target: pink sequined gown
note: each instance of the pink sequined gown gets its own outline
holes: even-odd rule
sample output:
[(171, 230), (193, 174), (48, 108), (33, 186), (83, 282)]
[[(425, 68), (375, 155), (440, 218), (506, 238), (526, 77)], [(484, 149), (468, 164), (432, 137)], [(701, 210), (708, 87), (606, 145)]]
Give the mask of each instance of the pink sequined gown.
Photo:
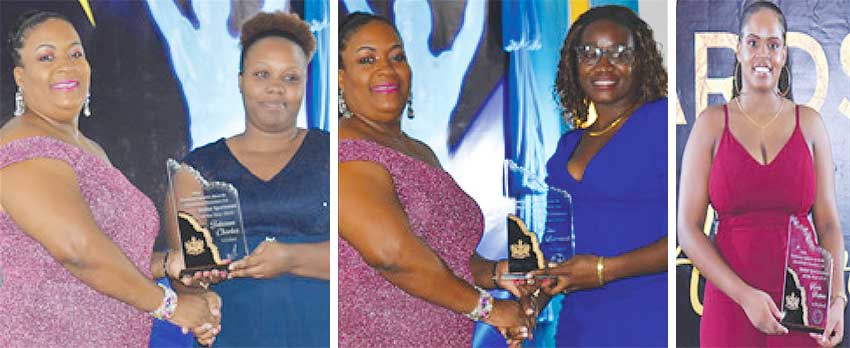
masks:
[[(0, 347), (147, 347), (152, 320), (148, 315), (128, 305), (98, 293), (80, 281), (53, 259), (41, 245), (23, 232), (7, 214), (0, 213), (0, 321)], [(118, 169), (79, 148), (49, 137), (32, 137), (13, 141), (0, 148), (0, 169), (18, 162), (36, 158), (46, 158), (64, 161), (72, 167), (78, 178), (79, 187), (99, 227), (146, 276), (150, 277), (149, 264), (153, 243), (159, 227), (158, 214), (152, 202), (126, 179)], [(27, 183), (4, 183), (4, 185), (26, 185)], [(58, 237), (64, 231), (56, 231)]]
[[(377, 272), (364, 262), (357, 251), (342, 239), (339, 239), (339, 282), (338, 295), (339, 317), (339, 348), (384, 347), (470, 347), (473, 323), (463, 316), (409, 295), (387, 281)], [(399, 198), (414, 233), (436, 252), (456, 275), (471, 283), (468, 260), (474, 251), (483, 230), (483, 217), (477, 203), (464, 192), (447, 172), (391, 149), (363, 140), (341, 139), (339, 143), (339, 162), (354, 161), (370, 161), (385, 167), (391, 175)]]

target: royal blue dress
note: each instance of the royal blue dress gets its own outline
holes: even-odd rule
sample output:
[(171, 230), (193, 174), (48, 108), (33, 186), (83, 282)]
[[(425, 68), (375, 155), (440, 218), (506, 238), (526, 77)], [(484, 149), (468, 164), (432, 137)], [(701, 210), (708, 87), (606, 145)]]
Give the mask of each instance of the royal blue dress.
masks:
[[(613, 137), (589, 162), (581, 182), (576, 181), (567, 171), (567, 164), (584, 131), (578, 130), (566, 133), (560, 139), (555, 153), (547, 163), (547, 184), (565, 189), (573, 195), (573, 205), (576, 254), (590, 254), (611, 257), (625, 253), (650, 244), (667, 235), (667, 99), (663, 98), (645, 104), (638, 108)], [(632, 347), (667, 346), (667, 272), (615, 280), (597, 289), (578, 291), (568, 294), (563, 299), (555, 342), (558, 347)]]
[[(230, 182), (239, 192), (244, 225), (249, 250), (253, 250), (269, 236), (282, 243), (313, 243), (329, 241), (329, 133), (311, 129), (289, 163), (269, 181), (260, 180), (239, 163), (222, 139), (192, 151), (183, 161), (195, 168), (208, 180)], [(329, 281), (286, 274), (273, 279), (234, 278), (211, 287), (223, 298), (222, 329), (213, 346), (218, 347), (329, 347)]]

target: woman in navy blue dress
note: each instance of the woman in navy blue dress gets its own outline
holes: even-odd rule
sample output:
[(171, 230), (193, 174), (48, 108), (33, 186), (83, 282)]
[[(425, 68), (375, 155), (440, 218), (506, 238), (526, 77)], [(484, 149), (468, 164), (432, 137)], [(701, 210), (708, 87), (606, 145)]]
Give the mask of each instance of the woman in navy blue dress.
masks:
[[(308, 63), (315, 48), (315, 41), (307, 24), (294, 15), (279, 12), (258, 14), (243, 25), (241, 38), (242, 50), (239, 84), (245, 109), (246, 129), (244, 133), (203, 146), (191, 152), (183, 161), (196, 168), (207, 180), (229, 182), (238, 190), (247, 242), (251, 254), (231, 264), (226, 274), (216, 271), (195, 273), (189, 291), (214, 283), (210, 288), (222, 297), (222, 329), (215, 341), (215, 347), (328, 347), (329, 341), (329, 136), (326, 131), (296, 128), (296, 120), (305, 92)], [(172, 249), (177, 250), (176, 236), (171, 236)], [(191, 282), (185, 278), (181, 284), (186, 285)]]
[[(556, 86), (567, 120), (575, 128), (561, 137), (555, 153), (547, 163), (548, 185), (566, 190), (572, 194), (573, 202), (576, 256), (539, 272), (558, 276), (557, 281), (543, 281), (541, 299), (547, 302), (549, 297), (565, 292), (555, 342), (558, 347), (589, 346), (667, 346), (667, 340), (667, 203), (667, 80), (661, 57), (649, 27), (629, 9), (617, 6), (591, 8), (572, 25), (562, 49)], [(597, 117), (595, 122), (588, 120), (590, 102), (595, 106)]]

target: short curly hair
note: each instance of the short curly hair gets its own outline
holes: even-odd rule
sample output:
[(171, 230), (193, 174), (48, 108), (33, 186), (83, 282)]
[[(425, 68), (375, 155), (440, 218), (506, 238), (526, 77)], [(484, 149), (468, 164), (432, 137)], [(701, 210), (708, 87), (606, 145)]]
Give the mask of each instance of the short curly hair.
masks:
[(242, 47), (240, 59), (240, 74), (244, 67), (244, 58), (250, 47), (262, 39), (269, 37), (281, 37), (290, 40), (299, 46), (303, 51), (308, 62), (311, 60), (316, 47), (316, 40), (310, 29), (309, 25), (299, 18), (297, 14), (276, 11), (271, 13), (261, 12), (257, 14), (242, 25), (240, 39), (241, 48)]
[(555, 92), (562, 108), (562, 115), (566, 123), (576, 128), (587, 121), (589, 102), (587, 96), (580, 86), (577, 72), (578, 60), (574, 49), (578, 44), (585, 30), (591, 23), (601, 20), (607, 20), (618, 24), (628, 29), (633, 37), (635, 44), (634, 81), (640, 81), (640, 86), (637, 91), (637, 98), (640, 103), (651, 101), (667, 95), (667, 75), (660, 52), (654, 39), (652, 29), (629, 8), (621, 6), (611, 5), (593, 8), (581, 15), (571, 27), (562, 46), (558, 66)]

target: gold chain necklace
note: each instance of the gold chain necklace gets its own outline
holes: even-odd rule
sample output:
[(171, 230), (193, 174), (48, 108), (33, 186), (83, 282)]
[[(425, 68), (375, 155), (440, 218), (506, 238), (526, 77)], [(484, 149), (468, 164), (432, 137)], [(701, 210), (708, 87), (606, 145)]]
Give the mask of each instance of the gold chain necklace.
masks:
[(780, 100), (780, 106), (776, 113), (766, 124), (762, 125), (758, 124), (745, 110), (742, 105), (739, 98), (735, 98), (736, 103), (744, 116), (752, 123), (761, 130), (765, 129), (769, 126), (776, 120), (783, 109), (785, 104), (784, 101)]
[(632, 112), (635, 106), (630, 106), (618, 115), (611, 123), (601, 130), (595, 131), (588, 130), (587, 135), (592, 137), (601, 136), (606, 134), (613, 130), (618, 125), (627, 118), (627, 116), (631, 115), (631, 110)]

